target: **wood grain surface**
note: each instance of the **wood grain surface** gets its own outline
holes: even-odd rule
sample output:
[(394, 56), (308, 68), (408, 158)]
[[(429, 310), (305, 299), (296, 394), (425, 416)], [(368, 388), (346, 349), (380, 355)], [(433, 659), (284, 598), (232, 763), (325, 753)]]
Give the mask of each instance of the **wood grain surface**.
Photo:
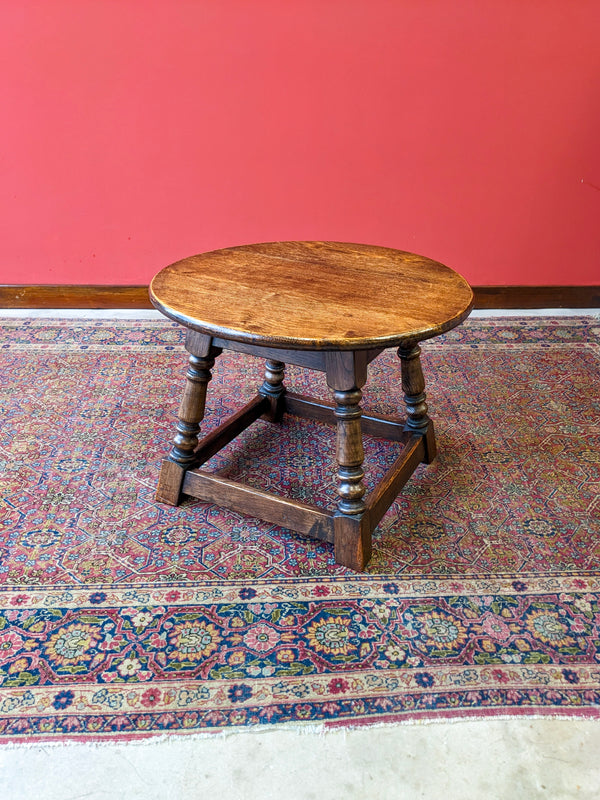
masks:
[(468, 316), (473, 302), (473, 294), (468, 284), (458, 273), (439, 263), (418, 255), (376, 246), (327, 242), (275, 242), (219, 250), (190, 257), (165, 268), (154, 277), (150, 289), (150, 299), (162, 313), (186, 326), (210, 335), (243, 342), (300, 349), (349, 350), (396, 346), (408, 339), (420, 340), (437, 335), (456, 326)]

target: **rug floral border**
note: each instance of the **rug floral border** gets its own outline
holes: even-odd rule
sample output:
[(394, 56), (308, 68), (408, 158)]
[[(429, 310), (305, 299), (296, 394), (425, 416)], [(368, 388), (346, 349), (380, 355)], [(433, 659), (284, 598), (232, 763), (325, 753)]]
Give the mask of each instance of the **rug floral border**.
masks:
[[(39, 650), (36, 638), (45, 636), (47, 657), (50, 648), (55, 671), (42, 672), (42, 684), (25, 685), (28, 664), (22, 663), (20, 672), (7, 670), (0, 691), (0, 741), (121, 738), (132, 739), (160, 733), (197, 733), (285, 723), (329, 727), (470, 717), (538, 715), (597, 717), (600, 706), (599, 641), (590, 647), (600, 588), (598, 578), (535, 576), (524, 581), (507, 578), (455, 580), (396, 580), (373, 578), (327, 579), (169, 587), (92, 587), (62, 590), (28, 589), (0, 591), (0, 607), (24, 627), (32, 652)], [(77, 643), (92, 635), (100, 658), (96, 665), (78, 657)], [(48, 637), (48, 619), (55, 623), (56, 633)], [(187, 663), (181, 644), (188, 641)], [(249, 678), (253, 658), (257, 674)]]

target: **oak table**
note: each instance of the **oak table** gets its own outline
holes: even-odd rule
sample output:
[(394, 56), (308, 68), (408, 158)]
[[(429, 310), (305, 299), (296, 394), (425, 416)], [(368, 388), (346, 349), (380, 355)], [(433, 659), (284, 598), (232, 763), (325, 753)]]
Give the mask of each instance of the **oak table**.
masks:
[[(223, 249), (186, 258), (160, 271), (151, 282), (150, 299), (158, 310), (185, 327), (189, 363), (172, 449), (162, 463), (156, 500), (176, 506), (186, 494), (334, 544), (335, 562), (362, 572), (371, 557), (371, 533), (420, 462), (431, 463), (436, 453), (434, 430), (427, 411), (418, 342), (457, 327), (469, 315), (474, 297), (468, 283), (452, 269), (419, 255), (376, 246), (328, 242), (276, 242)], [(334, 511), (277, 496), (198, 468), (259, 417), (277, 423), (284, 413), (337, 423), (337, 507)], [(265, 378), (255, 397), (234, 415), (199, 441), (199, 434), (212, 367), (223, 348), (266, 358)], [(362, 415), (360, 403), (368, 365), (386, 348), (397, 347), (407, 418)], [(362, 434), (394, 440), (403, 445), (397, 458), (377, 487), (365, 494)], [(330, 404), (287, 391), (283, 382), (286, 362), (324, 372), (335, 402)]]

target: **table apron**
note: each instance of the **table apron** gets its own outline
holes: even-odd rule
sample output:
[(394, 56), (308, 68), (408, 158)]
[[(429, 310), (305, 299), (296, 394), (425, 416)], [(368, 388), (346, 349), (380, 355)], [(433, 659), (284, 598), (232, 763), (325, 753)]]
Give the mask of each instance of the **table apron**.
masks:
[[(231, 340), (220, 337), (212, 337), (212, 345), (215, 347), (256, 356), (260, 358), (275, 360), (284, 363), (316, 370), (323, 372), (327, 372), (327, 364), (330, 357), (326, 354), (330, 351), (308, 350), (298, 350), (256, 345)], [(363, 362), (365, 367), (381, 353), (386, 348), (372, 348), (367, 350), (347, 351), (334, 351), (342, 353), (354, 354), (355, 360)]]

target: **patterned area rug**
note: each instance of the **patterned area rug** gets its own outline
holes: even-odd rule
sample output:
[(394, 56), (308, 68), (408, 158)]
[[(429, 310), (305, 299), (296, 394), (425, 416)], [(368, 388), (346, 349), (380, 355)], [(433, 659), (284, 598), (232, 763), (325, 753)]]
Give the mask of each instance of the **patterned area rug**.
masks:
[[(181, 329), (166, 321), (1, 320), (0, 420), (0, 740), (133, 737), (165, 732), (194, 732), (271, 723), (355, 724), (471, 715), (556, 714), (597, 715), (600, 698), (599, 576), (600, 565), (600, 322), (593, 318), (478, 320), (422, 346), (430, 409), (436, 423), (440, 456), (431, 467), (420, 466), (374, 534), (374, 556), (366, 574), (360, 576), (334, 564), (332, 546), (193, 500), (173, 509), (153, 502), (160, 461), (169, 448), (186, 364)], [(286, 417), (281, 427), (260, 421), (206, 465), (231, 477), (326, 506), (334, 502), (334, 432), (329, 426)], [(250, 357), (224, 353), (216, 364), (204, 427), (206, 433), (253, 394), (262, 377), (262, 363)], [(392, 414), (401, 406), (398, 363), (390, 350), (372, 365), (364, 408)], [(396, 446), (372, 438), (366, 442), (368, 481), (376, 480), (394, 458)], [(328, 397), (323, 376), (290, 367), (286, 383), (298, 391)]]

